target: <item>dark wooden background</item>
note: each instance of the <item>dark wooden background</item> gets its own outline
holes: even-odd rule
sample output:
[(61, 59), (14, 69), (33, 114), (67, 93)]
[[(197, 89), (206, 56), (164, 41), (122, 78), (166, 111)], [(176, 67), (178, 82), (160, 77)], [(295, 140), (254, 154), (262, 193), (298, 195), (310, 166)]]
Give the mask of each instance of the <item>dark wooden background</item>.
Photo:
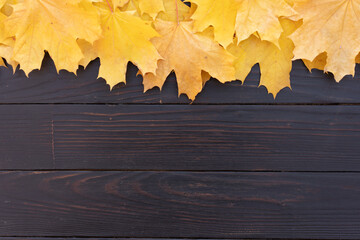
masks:
[(99, 61), (92, 62), (87, 69), (78, 70), (78, 76), (61, 70), (58, 75), (50, 58), (46, 57), (42, 70), (31, 72), (28, 80), (20, 70), (13, 75), (11, 70), (0, 67), (0, 240), (37, 239), (41, 240), (134, 238), (139, 239), (197, 239), (257, 239), (268, 238), (291, 239), (360, 239), (360, 75), (348, 77), (339, 84), (335, 83), (332, 76), (316, 71), (309, 73), (300, 61), (294, 62), (291, 77), (293, 90), (283, 89), (274, 101), (264, 87), (259, 87), (259, 70), (256, 65), (245, 83), (233, 82), (224, 85), (215, 80), (208, 82), (193, 104), (184, 96), (177, 97), (177, 87), (174, 75), (170, 76), (161, 92), (157, 88), (143, 94), (142, 78), (136, 76), (137, 70), (133, 65), (129, 65), (127, 85), (118, 86), (111, 92), (103, 79), (96, 79)]

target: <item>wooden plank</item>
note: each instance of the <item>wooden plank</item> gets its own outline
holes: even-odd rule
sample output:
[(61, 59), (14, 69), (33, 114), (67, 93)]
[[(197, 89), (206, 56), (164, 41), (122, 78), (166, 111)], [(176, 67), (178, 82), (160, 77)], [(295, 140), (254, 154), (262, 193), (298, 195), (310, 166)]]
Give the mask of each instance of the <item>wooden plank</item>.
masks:
[[(60, 238), (56, 237), (4, 237), (6, 238), (0, 237), (0, 240), (181, 240), (183, 239), (169, 238), (120, 238), (116, 237), (112, 238), (111, 237), (101, 238), (93, 238), (83, 237), (79, 238), (69, 237), (64, 237)], [(213, 240), (222, 240), (220, 239), (210, 239)], [(203, 239), (206, 240), (211, 240), (209, 239)], [(262, 239), (257, 239), (260, 240)]]
[[(137, 68), (130, 64), (128, 70), (126, 87), (122, 84), (118, 86), (111, 92), (103, 79), (96, 79), (98, 74), (99, 61), (97, 60), (91, 63), (86, 70), (79, 70), (77, 78), (74, 74), (63, 71), (58, 75), (51, 59), (47, 56), (44, 61), (41, 71), (34, 71), (29, 75), (30, 79), (27, 79), (22, 71), (17, 71), (14, 76), (11, 70), (0, 67), (0, 103), (189, 103), (188, 98), (183, 95), (178, 99), (177, 94), (177, 86), (174, 74), (170, 76), (161, 93), (158, 88), (151, 90), (144, 94), (141, 76), (136, 76)], [(360, 66), (356, 67), (356, 78), (346, 77), (340, 84), (335, 83), (333, 77), (316, 70), (310, 74), (301, 61), (294, 61), (293, 70), (291, 74), (292, 90), (288, 89), (282, 90), (275, 101), (264, 87), (258, 87), (260, 74), (258, 66), (255, 67), (243, 85), (238, 81), (225, 84), (220, 84), (217, 80), (212, 80), (206, 84), (204, 91), (200, 93), (194, 103), (198, 104), (221, 103), (225, 104), (264, 103), (360, 103), (360, 77), (359, 72)]]
[(128, 83), (126, 86), (120, 85), (110, 93), (109, 87), (104, 80), (97, 79), (99, 65), (99, 61), (94, 61), (88, 66), (86, 70), (83, 69), (78, 71), (77, 76), (73, 74), (63, 70), (58, 75), (52, 60), (47, 56), (43, 62), (42, 69), (31, 72), (28, 80), (23, 71), (18, 71), (13, 75), (11, 70), (0, 66), (0, 103), (91, 103), (114, 102), (122, 102), (139, 103), (137, 102), (155, 103), (159, 103), (159, 92), (153, 91), (143, 95), (142, 77), (136, 77), (137, 69), (132, 65), (129, 66), (127, 75)]
[(52, 107), (41, 106), (41, 110), (34, 106), (12, 106), (0, 105), (0, 168), (5, 169), (15, 167), (22, 169), (29, 169), (45, 168), (49, 169), (53, 167), (53, 145), (52, 147), (53, 140), (52, 129), (53, 129), (51, 116), (50, 112)]
[[(120, 238), (116, 237), (112, 238), (110, 237), (103, 238), (83, 237), (79, 238), (69, 237), (60, 237), (62, 238), (54, 237), (4, 237), (0, 237), (0, 240), (182, 240), (180, 239), (170, 238), (166, 239), (162, 238), (157, 239), (155, 238)], [(220, 239), (211, 239), (214, 240), (222, 240)]]
[(56, 108), (54, 119), (55, 156), (56, 168), (75, 169), (83, 168), (118, 169), (213, 170), (271, 170), (294, 171), (351, 171), (360, 170), (358, 142), (360, 142), (360, 106), (124, 106), (67, 106)]
[(274, 171), (360, 171), (360, 145), (360, 106), (222, 106), (178, 105), (174, 106), (164, 105), (120, 105), (116, 106), (112, 105), (0, 105), (0, 124), (2, 141), (0, 141), (0, 169), (75, 169), (163, 170)]
[(266, 238), (301, 239), (305, 238), (318, 239), (360, 239), (360, 173), (222, 173), (178, 172), (100, 172), (52, 171), (50, 172), (0, 172), (0, 233), (1, 237), (12, 236), (45, 236), (60, 237), (64, 236), (79, 237), (83, 236), (104, 237), (141, 237), (168, 238)]
[[(62, 238), (54, 237), (4, 237), (6, 238), (0, 237), (0, 240), (183, 240), (180, 238), (125, 238), (113, 237), (115, 238), (109, 237), (103, 238), (83, 237), (79, 238), (69, 237), (60, 237)], [(203, 240), (223, 240), (221, 239), (212, 239), (214, 238), (209, 239), (205, 239), (201, 238)], [(262, 240), (260, 239), (256, 238), (258, 239), (256, 240)]]
[[(56, 237), (4, 237), (6, 238), (0, 237), (0, 240), (184, 240), (181, 238), (129, 238), (109, 237), (103, 238), (83, 237), (79, 238), (69, 237), (64, 237), (60, 238)], [(213, 238), (209, 239), (199, 238), (199, 240), (224, 240), (224, 238), (219, 239), (215, 239)], [(242, 239), (236, 238), (239, 240), (251, 240), (249, 239)], [(263, 239), (256, 238), (256, 240), (261, 240)], [(266, 240), (268, 239), (264, 239), (262, 240)], [(192, 238), (195, 239), (197, 238)]]
[(196, 98), (195, 103), (228, 104), (244, 104), (248, 103), (257, 104), (298, 103), (309, 104), (322, 104), (345, 103), (360, 103), (360, 97), (355, 93), (360, 91), (360, 65), (356, 65), (356, 72), (355, 77), (347, 76), (339, 83), (336, 83), (332, 74), (325, 74), (321, 71), (313, 70), (311, 74), (304, 65), (301, 60), (293, 62), (293, 67), (290, 78), (292, 90), (285, 88), (279, 92), (275, 101), (272, 95), (268, 94), (264, 86), (259, 87), (260, 73), (259, 65), (254, 66), (251, 72), (243, 84), (239, 81), (222, 84), (216, 80), (209, 81), (205, 86), (203, 91)]

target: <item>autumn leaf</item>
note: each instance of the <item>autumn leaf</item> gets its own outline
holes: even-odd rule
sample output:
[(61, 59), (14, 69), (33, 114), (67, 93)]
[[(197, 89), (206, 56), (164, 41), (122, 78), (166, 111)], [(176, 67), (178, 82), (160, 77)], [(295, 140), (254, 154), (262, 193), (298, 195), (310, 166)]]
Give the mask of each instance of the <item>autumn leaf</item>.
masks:
[(139, 10), (140, 14), (141, 15), (145, 13), (149, 15), (151, 18), (155, 18), (158, 13), (165, 10), (163, 2), (163, 0), (113, 0), (113, 9), (115, 9), (118, 7), (122, 7), (126, 4), (132, 3)]
[(92, 44), (87, 41), (82, 39), (78, 39), (77, 42), (83, 54), (83, 58), (79, 61), (79, 65), (85, 67), (90, 63), (90, 62), (98, 57), (98, 55)]
[(186, 94), (189, 98), (193, 100), (197, 94), (201, 91), (204, 83), (212, 76), (223, 82), (233, 80), (235, 71), (233, 65), (234, 58), (227, 51), (214, 41), (212, 37), (204, 33), (200, 34), (196, 34), (192, 31), (193, 23), (189, 18), (192, 10), (180, 1), (164, 0), (165, 14), (160, 13), (158, 19), (153, 23), (156, 30), (161, 36), (151, 40), (163, 59), (159, 60), (158, 64), (158, 68), (155, 74), (151, 73), (143, 74), (144, 92), (154, 87), (158, 87), (161, 89), (168, 75), (173, 71), (175, 72), (177, 79), (179, 94)]
[[(128, 0), (112, 0), (111, 3), (112, 3), (111, 5), (109, 0), (109, 2), (107, 2), (110, 6), (113, 12), (116, 8), (121, 7), (122, 7), (130, 1)], [(100, 0), (99, 2), (101, 2)]]
[[(89, 58), (96, 56), (100, 58), (101, 64), (99, 72), (99, 76), (105, 79), (111, 88), (118, 83), (122, 82), (126, 82), (125, 76), (127, 65), (129, 61), (133, 62), (139, 68), (141, 72), (146, 73), (151, 72), (155, 73), (157, 66), (157, 61), (161, 58), (156, 49), (149, 40), (158, 35), (155, 30), (141, 19), (128, 13), (120, 11), (118, 7), (114, 11), (105, 3), (97, 3), (96, 7), (100, 13), (101, 17), (102, 37), (94, 42), (93, 49), (84, 42), (80, 43), (85, 53), (83, 54)], [(88, 48), (84, 50), (84, 46)], [(90, 51), (90, 53), (86, 53), (86, 51)]]
[(278, 46), (278, 40), (283, 30), (279, 20), (280, 17), (292, 17), (293, 20), (298, 20), (297, 13), (290, 6), (286, 1), (282, 0), (242, 0), (238, 11), (235, 28), (237, 37), (238, 37), (238, 42), (247, 38), (252, 34), (256, 32), (259, 36), (261, 40), (265, 40), (273, 43)]
[[(313, 68), (314, 69), (322, 70), (324, 71), (326, 65), (327, 59), (327, 53), (325, 52), (320, 54), (312, 61), (311, 61), (304, 59), (303, 61), (308, 70), (311, 72)], [(355, 59), (356, 64), (357, 63), (360, 63), (360, 54), (358, 54)]]
[[(2, 41), (0, 45), (0, 56), (1, 56), (6, 59), (7, 63), (11, 65), (13, 69), (14, 73), (16, 69), (16, 68), (19, 64), (19, 63), (12, 59), (14, 48), (15, 40), (12, 38), (7, 38)], [(2, 66), (6, 66), (2, 59), (0, 57), (0, 65)]]
[(230, 53), (234, 54), (237, 58), (235, 62), (236, 74), (236, 78), (243, 81), (256, 63), (259, 63), (261, 73), (260, 84), (266, 87), (269, 93), (272, 93), (275, 99), (278, 92), (285, 87), (291, 88), (290, 81), (290, 73), (292, 66), (292, 62), (294, 45), (290, 39), (287, 36), (293, 32), (302, 22), (294, 22), (287, 19), (281, 19), (281, 23), (283, 27), (284, 31), (279, 40), (279, 44), (280, 48), (270, 41), (262, 40), (258, 37), (254, 35), (238, 44), (236, 40), (227, 48)]
[(304, 59), (312, 61), (320, 54), (324, 52), (328, 55), (324, 69), (327, 72), (332, 72), (336, 80), (340, 81), (344, 76), (349, 74), (354, 75), (355, 63), (355, 59), (360, 50), (360, 20), (358, 17), (360, 14), (360, 2), (353, 0), (315, 0), (299, 1), (295, 1), (294, 8), (303, 19), (303, 25), (290, 37), (295, 44), (295, 59)]
[(161, 12), (158, 14), (158, 18), (167, 21), (173, 21), (173, 22), (189, 20), (189, 19), (192, 14), (192, 10), (180, 0), (175, 0), (177, 1), (171, 0), (163, 0), (164, 8), (165, 10)]
[[(11, 47), (6, 45), (5, 42), (7, 38), (5, 34), (4, 33), (4, 20), (6, 19), (6, 15), (2, 12), (0, 10), (0, 56), (4, 57), (5, 58), (9, 57), (9, 49), (11, 54), (10, 56), (11, 58), (12, 52), (12, 51)], [(0, 9), (5, 5), (6, 1), (7, 0), (0, 0)], [(0, 66), (5, 66), (5, 64), (2, 58), (0, 58)]]
[(196, 4), (197, 8), (195, 12), (191, 18), (194, 19), (194, 31), (200, 32), (206, 29), (207, 27), (212, 26), (214, 27), (215, 40), (224, 46), (228, 46), (233, 40), (233, 36), (235, 33), (235, 22), (237, 13), (237, 9), (239, 4), (234, 0), (211, 1), (205, 0), (192, 0), (191, 2)]
[(12, 59), (20, 64), (21, 67), (27, 74), (34, 69), (39, 69), (44, 55), (44, 50), (48, 51), (55, 63), (57, 69), (65, 69), (72, 72), (76, 71), (79, 62), (83, 55), (77, 43), (77, 39), (84, 39), (92, 43), (101, 35), (101, 29), (99, 23), (99, 17), (97, 12), (90, 1), (73, 1), (74, 5), (70, 0), (65, 1), (61, 0), (25, 0), (13, 5), (13, 12), (8, 18), (4, 20), (5, 27), (4, 34), (8, 37), (15, 37), (14, 49)]
[(320, 54), (312, 61), (305, 59), (303, 61), (305, 65), (311, 73), (312, 68), (313, 69), (325, 70), (323, 69), (325, 69), (327, 57), (327, 53), (325, 52), (324, 52)]
[(296, 13), (286, 1), (282, 0), (226, 0), (220, 1), (198, 0), (191, 0), (191, 2), (196, 4), (197, 8), (192, 17), (194, 20), (194, 31), (202, 31), (210, 26), (214, 26), (215, 40), (226, 47), (233, 42), (233, 36), (236, 31), (237, 38), (239, 42), (246, 39), (252, 34), (257, 33), (262, 40), (266, 40), (278, 44), (278, 40), (283, 30), (278, 19), (280, 16), (288, 17), (296, 15)]
[[(191, 8), (179, 0), (0, 0), (0, 56), (15, 69), (19, 65), (27, 74), (34, 69), (39, 69), (46, 50), (53, 59), (57, 70), (64, 69), (75, 73), (79, 65), (86, 66), (95, 58), (100, 58), (99, 77), (104, 78), (111, 88), (118, 83), (125, 82), (127, 65), (129, 61), (137, 65), (144, 78), (144, 91), (154, 87), (162, 87), (168, 75), (174, 70), (177, 77), (179, 94), (187, 94), (192, 101), (212, 76), (222, 82), (238, 79), (244, 81), (254, 64), (259, 63), (261, 72), (260, 85), (264, 85), (274, 97), (282, 88), (291, 86), (289, 75), (293, 59), (302, 59), (309, 70), (314, 68), (333, 73), (337, 82), (345, 75), (354, 74), (355, 63), (360, 63), (360, 19), (360, 0), (194, 0), (189, 0)], [(0, 65), (4, 65), (4, 61), (0, 60)]]
[(163, 0), (135, 0), (133, 1), (137, 1), (141, 14), (147, 13), (148, 14), (153, 18), (155, 18), (158, 13), (165, 10), (163, 2)]
[(183, 93), (193, 100), (197, 94), (201, 91), (203, 86), (202, 71), (206, 71), (212, 76), (216, 78), (221, 82), (229, 81), (234, 79), (233, 57), (228, 53), (222, 47), (207, 36), (193, 33), (191, 27), (193, 22), (183, 22), (177, 23), (158, 19), (154, 24), (156, 29), (161, 35), (161, 37), (155, 38), (152, 41), (164, 59), (159, 61), (158, 68), (155, 75), (150, 73), (144, 75), (144, 89), (147, 90), (157, 86), (161, 88), (170, 72), (174, 70), (177, 78), (179, 95)]

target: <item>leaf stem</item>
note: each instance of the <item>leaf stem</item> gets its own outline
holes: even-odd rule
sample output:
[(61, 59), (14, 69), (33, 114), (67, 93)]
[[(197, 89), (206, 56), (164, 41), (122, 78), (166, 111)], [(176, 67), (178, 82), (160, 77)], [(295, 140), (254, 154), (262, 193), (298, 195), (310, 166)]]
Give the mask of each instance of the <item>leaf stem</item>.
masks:
[(178, 4), (178, 0), (175, 0), (176, 12), (177, 25), (179, 25), (180, 21), (179, 23), (179, 15)]
[(109, 8), (112, 13), (114, 12), (112, 7), (111, 6), (109, 2), (109, 0), (106, 0), (106, 2)]

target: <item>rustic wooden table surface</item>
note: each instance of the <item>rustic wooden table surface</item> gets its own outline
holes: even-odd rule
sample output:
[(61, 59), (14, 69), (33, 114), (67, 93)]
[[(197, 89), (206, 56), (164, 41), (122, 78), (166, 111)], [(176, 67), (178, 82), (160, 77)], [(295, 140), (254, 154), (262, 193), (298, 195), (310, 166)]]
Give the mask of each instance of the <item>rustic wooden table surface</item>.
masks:
[(51, 60), (47, 56), (41, 71), (34, 71), (27, 80), (22, 72), (13, 73), (3, 67), (0, 71), (0, 240), (38, 239), (44, 240), (79, 239), (145, 238), (260, 239), (264, 238), (301, 239), (360, 239), (360, 76), (348, 77), (337, 85), (331, 76), (316, 71), (309, 73), (300, 61), (295, 61), (291, 76), (293, 92), (289, 89), (282, 90), (275, 102), (263, 86), (258, 89), (259, 69), (255, 67), (245, 83), (234, 82), (223, 85), (212, 79), (192, 105), (185, 96), (177, 97), (177, 88), (174, 76), (170, 76), (161, 92), (156, 88), (144, 94), (141, 77), (136, 77), (137, 69), (129, 64), (128, 85), (116, 87), (111, 93), (104, 80), (96, 80), (99, 62), (94, 60), (86, 70), (79, 70), (78, 77), (62, 70), (58, 76)]

